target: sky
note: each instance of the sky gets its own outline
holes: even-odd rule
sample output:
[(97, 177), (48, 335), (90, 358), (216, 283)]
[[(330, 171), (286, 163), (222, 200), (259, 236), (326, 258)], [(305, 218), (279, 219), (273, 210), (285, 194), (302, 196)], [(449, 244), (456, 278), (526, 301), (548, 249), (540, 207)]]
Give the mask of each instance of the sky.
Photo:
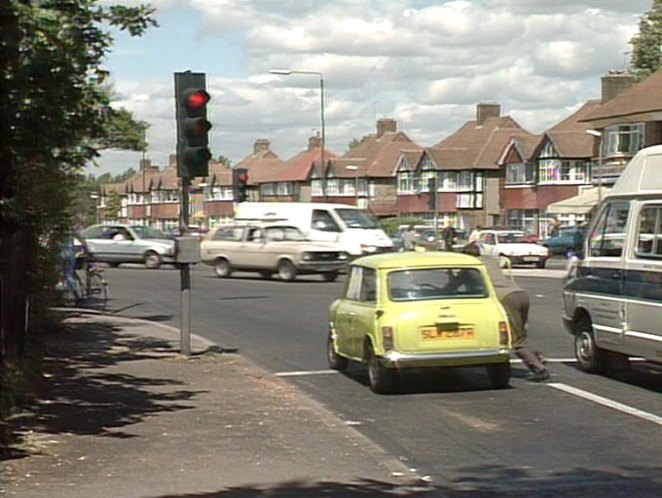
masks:
[[(500, 103), (502, 115), (509, 115), (528, 131), (539, 134), (569, 115), (590, 99), (600, 98), (601, 77), (609, 71), (627, 69), (631, 54), (630, 40), (638, 31), (639, 18), (653, 6), (650, 0), (151, 0), (159, 26), (138, 39), (122, 33), (114, 33), (115, 45), (104, 65), (111, 73), (116, 106), (130, 110), (136, 119), (149, 122), (147, 159), (163, 168), (176, 147), (174, 73), (188, 70), (205, 73), (210, 96), (211, 148), (214, 157), (224, 156), (236, 164), (251, 153), (256, 139), (269, 139), (273, 151), (285, 161), (307, 148), (308, 139), (321, 131), (320, 83), (323, 79), (326, 149), (342, 156), (352, 140), (376, 132), (376, 120), (390, 117), (415, 142), (425, 147), (437, 144), (475, 116), (477, 103)], [(118, 173), (138, 168), (142, 153), (110, 150), (88, 169), (89, 174)], [(283, 76), (270, 73), (274, 68), (320, 73)], [(102, 0), (98, 3), (136, 5), (147, 0)]]

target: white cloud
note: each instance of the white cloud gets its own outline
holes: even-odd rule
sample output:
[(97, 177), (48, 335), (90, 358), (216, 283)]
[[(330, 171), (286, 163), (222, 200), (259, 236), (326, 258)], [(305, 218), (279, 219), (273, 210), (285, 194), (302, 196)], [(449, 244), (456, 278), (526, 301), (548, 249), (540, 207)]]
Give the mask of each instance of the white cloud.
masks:
[[(600, 77), (609, 70), (624, 68), (631, 37), (636, 33), (639, 17), (651, 7), (650, 0), (472, 0), (445, 1), (403, 0), (282, 0), (156, 0), (157, 17), (174, 9), (197, 9), (201, 14), (197, 42), (200, 49), (219, 56), (206, 58), (208, 66), (196, 68), (208, 74), (208, 88), (213, 97), (211, 111), (213, 152), (237, 161), (251, 152), (255, 139), (270, 138), (273, 150), (286, 159), (306, 148), (308, 137), (320, 129), (319, 79), (314, 75), (272, 76), (268, 70), (276, 68), (303, 69), (321, 72), (324, 78), (327, 145), (341, 155), (352, 139), (374, 132), (376, 117), (397, 118), (400, 128), (422, 145), (436, 144), (474, 116), (477, 102), (500, 102), (503, 114), (509, 114), (533, 132), (540, 132), (569, 114), (585, 100), (600, 97)], [(150, 157), (161, 165), (174, 150), (174, 105), (172, 91), (172, 68), (168, 47), (161, 47), (161, 52), (143, 55), (156, 69), (141, 82), (129, 73), (114, 74), (116, 91), (120, 94), (120, 103), (134, 112), (136, 118), (149, 121)], [(120, 40), (112, 58), (129, 57), (127, 45)], [(118, 152), (102, 164), (114, 163), (117, 172), (137, 164), (118, 164)], [(229, 65), (226, 54), (235, 53), (239, 67)], [(179, 33), (171, 33), (173, 45)]]

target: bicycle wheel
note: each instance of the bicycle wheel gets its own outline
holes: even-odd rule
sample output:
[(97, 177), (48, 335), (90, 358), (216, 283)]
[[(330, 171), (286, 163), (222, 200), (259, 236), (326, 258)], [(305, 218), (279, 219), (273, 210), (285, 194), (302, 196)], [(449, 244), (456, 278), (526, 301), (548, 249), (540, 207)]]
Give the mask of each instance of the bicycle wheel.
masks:
[(98, 300), (102, 307), (105, 307), (107, 300), (107, 283), (100, 274), (93, 274), (89, 276), (89, 280), (88, 297)]

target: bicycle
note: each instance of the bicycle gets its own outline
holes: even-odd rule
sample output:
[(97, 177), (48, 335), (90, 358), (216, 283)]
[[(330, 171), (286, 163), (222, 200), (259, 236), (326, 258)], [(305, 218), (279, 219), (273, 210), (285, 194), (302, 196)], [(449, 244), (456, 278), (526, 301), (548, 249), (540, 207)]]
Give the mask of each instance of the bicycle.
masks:
[(74, 278), (79, 289), (78, 296), (80, 300), (90, 300), (95, 299), (99, 301), (101, 309), (105, 309), (108, 298), (108, 284), (103, 275), (103, 269), (92, 263), (84, 262), (81, 266), (84, 271), (84, 282), (78, 271), (74, 272)]

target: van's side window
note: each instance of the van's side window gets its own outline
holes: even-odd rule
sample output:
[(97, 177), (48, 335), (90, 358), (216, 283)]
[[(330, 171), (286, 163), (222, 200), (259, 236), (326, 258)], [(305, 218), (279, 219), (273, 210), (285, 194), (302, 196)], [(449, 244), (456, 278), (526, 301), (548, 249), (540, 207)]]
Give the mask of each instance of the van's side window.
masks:
[(316, 230), (332, 232), (341, 232), (340, 228), (336, 222), (335, 222), (330, 213), (326, 210), (314, 209), (312, 215), (312, 228)]
[(638, 226), (637, 243), (635, 252), (636, 256), (644, 258), (662, 258), (662, 206), (658, 205), (649, 205), (642, 208), (639, 215)]
[(589, 237), (589, 255), (596, 257), (620, 257), (622, 253), (624, 244), (627, 220), (629, 209), (629, 203), (623, 202), (615, 202), (608, 205), (602, 212)]

